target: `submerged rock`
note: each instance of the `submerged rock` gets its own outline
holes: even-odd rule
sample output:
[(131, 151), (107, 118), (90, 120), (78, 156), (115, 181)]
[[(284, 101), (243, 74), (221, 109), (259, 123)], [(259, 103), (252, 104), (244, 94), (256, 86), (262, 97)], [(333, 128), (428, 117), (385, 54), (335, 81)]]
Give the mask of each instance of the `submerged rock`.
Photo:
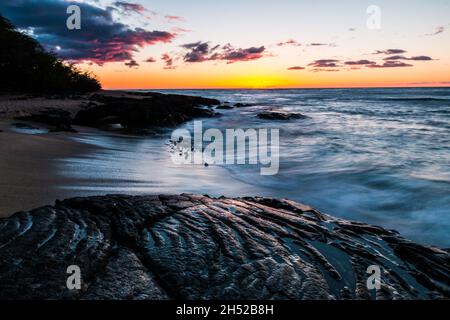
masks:
[(223, 110), (229, 110), (233, 109), (233, 107), (229, 105), (225, 104), (223, 105), (217, 106), (216, 109)]
[(246, 103), (237, 103), (233, 105), (235, 106), (233, 107), (239, 108), (248, 107), (253, 105)]
[[(447, 251), (414, 243), (403, 238), (393, 231), (370, 225), (338, 219), (321, 213), (307, 206), (291, 201), (266, 198), (214, 199), (208, 196), (185, 195), (133, 196), (113, 195), (57, 201), (55, 205), (18, 213), (8, 218), (0, 219), (0, 299), (407, 299), (450, 298), (450, 256)], [(70, 290), (66, 288), (67, 268), (72, 264), (81, 268), (81, 290)], [(369, 290), (366, 285), (369, 274), (365, 271), (372, 265), (381, 267), (381, 290)]]
[(308, 117), (304, 115), (299, 113), (292, 113), (284, 111), (277, 111), (269, 110), (271, 111), (266, 111), (258, 113), (258, 118), (268, 120), (282, 120), (301, 119), (305, 119)]

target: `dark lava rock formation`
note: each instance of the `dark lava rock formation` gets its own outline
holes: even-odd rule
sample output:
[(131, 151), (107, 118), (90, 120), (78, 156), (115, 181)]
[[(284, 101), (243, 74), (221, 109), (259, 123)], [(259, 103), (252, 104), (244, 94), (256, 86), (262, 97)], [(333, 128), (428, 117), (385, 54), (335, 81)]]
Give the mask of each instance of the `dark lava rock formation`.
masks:
[(249, 107), (253, 105), (246, 103), (237, 103), (233, 105), (235, 106), (233, 107), (240, 108)]
[[(173, 196), (133, 196), (112, 195), (103, 197), (75, 198), (58, 202), (54, 205), (16, 214), (0, 220), (0, 299), (383, 299), (450, 298), (450, 252), (436, 248), (423, 246), (404, 239), (395, 232), (367, 224), (346, 221), (320, 213), (309, 207), (290, 201), (265, 198), (215, 199), (204, 196), (187, 195)], [(70, 290), (66, 288), (67, 268), (70, 264), (81, 267), (81, 290)], [(371, 265), (381, 266), (381, 290), (369, 290), (366, 285), (368, 275), (365, 270)]]
[(103, 104), (83, 110), (80, 110), (75, 117), (74, 123), (87, 126), (100, 127), (111, 124), (119, 124), (126, 128), (167, 127), (172, 127), (195, 118), (208, 117), (212, 117), (216, 115), (213, 111), (205, 107), (210, 106), (219, 105), (221, 101), (201, 97), (180, 95), (153, 93), (133, 93), (134, 96), (139, 96), (139, 98), (125, 97), (113, 97), (106, 95), (96, 94), (90, 99)]
[(234, 108), (234, 107), (231, 106), (227, 104), (225, 104), (223, 105), (217, 106), (216, 109), (223, 110), (230, 110)]
[(258, 118), (268, 120), (282, 120), (301, 119), (305, 119), (308, 117), (304, 115), (299, 113), (292, 113), (284, 111), (279, 111), (269, 110), (271, 111), (266, 111), (258, 113)]
[(50, 126), (52, 132), (75, 132), (77, 131), (71, 127), (72, 121), (70, 112), (57, 108), (46, 108), (36, 113), (33, 113), (27, 116), (17, 117), (14, 119), (19, 120), (28, 121), (40, 123), (43, 123)]

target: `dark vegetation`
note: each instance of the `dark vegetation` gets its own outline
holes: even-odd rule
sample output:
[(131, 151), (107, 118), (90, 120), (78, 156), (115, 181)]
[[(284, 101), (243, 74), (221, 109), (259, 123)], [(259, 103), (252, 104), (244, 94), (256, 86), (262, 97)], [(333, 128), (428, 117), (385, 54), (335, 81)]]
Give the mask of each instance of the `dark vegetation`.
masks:
[(6, 19), (0, 15), (0, 41), (1, 45), (0, 54), (0, 92), (48, 93), (54, 93), (77, 92), (82, 93), (96, 91), (101, 89), (99, 82), (95, 77), (88, 73), (78, 70), (75, 66), (66, 63), (61, 60), (53, 53), (46, 52), (39, 42), (27, 35), (20, 32)]

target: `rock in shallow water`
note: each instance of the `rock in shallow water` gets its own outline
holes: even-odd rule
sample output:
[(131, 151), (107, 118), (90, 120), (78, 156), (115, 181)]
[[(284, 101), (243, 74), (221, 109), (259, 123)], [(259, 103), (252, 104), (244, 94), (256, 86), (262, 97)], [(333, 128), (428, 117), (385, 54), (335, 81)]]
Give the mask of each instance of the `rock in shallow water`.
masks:
[[(215, 199), (209, 197), (183, 194), (178, 196), (131, 196), (113, 195), (100, 197), (76, 198), (57, 202), (54, 206), (47, 206), (0, 220), (0, 299), (346, 299), (402, 299), (450, 297), (450, 254), (444, 250), (420, 245), (404, 239), (396, 233), (374, 226), (334, 218), (292, 201), (265, 198)], [(66, 285), (68, 265), (77, 265), (81, 268), (82, 290), (68, 290)], [(367, 290), (367, 267), (377, 264), (381, 269), (381, 290)]]
[(258, 118), (268, 120), (284, 120), (301, 119), (305, 119), (308, 117), (304, 115), (299, 113), (294, 113), (283, 111), (279, 111), (269, 110), (271, 111), (267, 111), (261, 112), (257, 114)]

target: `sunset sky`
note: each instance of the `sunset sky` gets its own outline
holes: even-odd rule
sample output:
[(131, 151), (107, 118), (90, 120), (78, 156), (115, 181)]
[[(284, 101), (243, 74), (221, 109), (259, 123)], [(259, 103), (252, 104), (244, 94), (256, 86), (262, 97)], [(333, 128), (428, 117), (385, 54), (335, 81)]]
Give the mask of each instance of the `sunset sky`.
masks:
[[(80, 68), (95, 73), (105, 89), (134, 88), (261, 88), (328, 87), (406, 86), (450, 86), (450, 1), (446, 0), (385, 0), (302, 1), (298, 0), (282, 0), (278, 1), (254, 0), (205, 1), (197, 0), (70, 1), (54, 0), (1, 0), (0, 12), (23, 31), (34, 36), (48, 49), (52, 50), (65, 59), (78, 64)], [(81, 30), (68, 30), (66, 26), (68, 4), (78, 4), (81, 9)], [(366, 9), (371, 5), (377, 5), (381, 10), (381, 29), (369, 29), (366, 23), (370, 16)]]

